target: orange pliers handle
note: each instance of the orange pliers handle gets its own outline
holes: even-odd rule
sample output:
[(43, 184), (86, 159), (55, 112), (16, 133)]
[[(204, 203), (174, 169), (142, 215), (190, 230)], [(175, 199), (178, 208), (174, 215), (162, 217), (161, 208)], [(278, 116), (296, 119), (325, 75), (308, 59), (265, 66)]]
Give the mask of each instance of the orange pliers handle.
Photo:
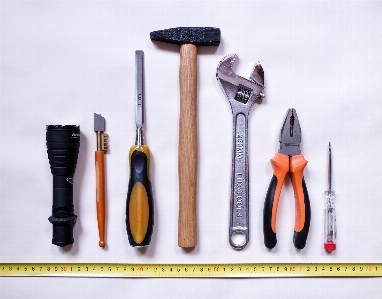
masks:
[(291, 174), (291, 178), (295, 196), (296, 208), (295, 218), (294, 237), (293, 241), (296, 248), (301, 249), (305, 247), (307, 237), (309, 230), (311, 214), (309, 197), (305, 182), (303, 175), (303, 171), (308, 162), (302, 154), (297, 155), (290, 157), (281, 153), (277, 153), (271, 162), (274, 167), (274, 174), (271, 180), (267, 193), (264, 206), (263, 228), (264, 230), (264, 243), (267, 248), (274, 248), (277, 242), (276, 235), (276, 218), (279, 199), (282, 187), (286, 176), (289, 171)]

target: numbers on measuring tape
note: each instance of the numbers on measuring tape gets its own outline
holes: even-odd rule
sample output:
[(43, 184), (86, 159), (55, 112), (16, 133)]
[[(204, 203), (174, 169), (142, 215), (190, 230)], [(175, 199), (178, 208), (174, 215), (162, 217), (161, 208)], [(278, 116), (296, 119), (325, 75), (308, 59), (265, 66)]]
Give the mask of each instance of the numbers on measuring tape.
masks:
[(382, 264), (338, 264), (268, 264), (264, 263), (256, 264), (184, 264), (174, 265), (152, 264), (143, 265), (135, 264), (42, 264), (35, 263), (33, 264), (19, 264), (15, 263), (3, 264), (0, 263), (0, 276), (44, 276), (48, 275), (55, 276), (84, 276), (89, 277), (93, 276), (102, 277), (202, 277), (255, 277), (280, 276), (285, 275), (297, 277), (300, 276), (315, 276), (319, 277), (332, 276), (377, 276), (382, 277), (382, 270), (380, 271)]

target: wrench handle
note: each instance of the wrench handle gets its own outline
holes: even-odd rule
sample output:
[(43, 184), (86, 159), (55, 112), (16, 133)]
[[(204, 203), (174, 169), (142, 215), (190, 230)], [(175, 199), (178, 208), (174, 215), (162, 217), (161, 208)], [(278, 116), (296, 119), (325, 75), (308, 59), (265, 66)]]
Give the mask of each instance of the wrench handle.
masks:
[(249, 173), (248, 150), (248, 119), (246, 114), (239, 113), (234, 115), (233, 148), (231, 192), (230, 213), (229, 242), (234, 249), (241, 250), (246, 246), (249, 240)]
[(196, 116), (197, 106), (197, 47), (192, 44), (182, 44), (180, 50), (180, 70), (179, 74), (180, 80), (180, 108), (179, 131), (178, 165), (179, 175), (179, 207), (178, 230), (178, 247), (191, 248), (197, 245), (196, 199), (197, 183), (197, 156), (198, 152), (197, 141), (197, 120)]

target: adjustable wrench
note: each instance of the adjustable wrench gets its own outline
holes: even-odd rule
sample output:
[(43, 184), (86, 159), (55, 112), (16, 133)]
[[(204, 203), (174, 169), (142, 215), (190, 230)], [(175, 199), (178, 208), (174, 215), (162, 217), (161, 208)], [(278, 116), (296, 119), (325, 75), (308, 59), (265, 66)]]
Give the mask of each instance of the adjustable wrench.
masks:
[(249, 111), (256, 99), (265, 96), (262, 92), (264, 88), (264, 72), (260, 62), (256, 63), (248, 80), (235, 74), (232, 69), (237, 54), (228, 54), (218, 64), (216, 75), (218, 81), (223, 91), (231, 106), (233, 117), (233, 148), (232, 171), (231, 188), (230, 213), (229, 242), (234, 249), (241, 250), (246, 246), (249, 240), (249, 178), (248, 147), (248, 119)]

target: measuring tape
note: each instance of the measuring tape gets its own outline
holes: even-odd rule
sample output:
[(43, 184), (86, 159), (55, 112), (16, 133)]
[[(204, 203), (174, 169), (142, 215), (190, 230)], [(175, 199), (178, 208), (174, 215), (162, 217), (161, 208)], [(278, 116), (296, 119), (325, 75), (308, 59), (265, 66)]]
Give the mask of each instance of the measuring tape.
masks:
[(209, 277), (222, 278), (261, 277), (382, 277), (382, 263), (257, 263), (235, 264), (129, 264), (107, 263), (0, 263), (0, 276), (6, 277), (19, 276), (38, 276), (85, 277), (158, 277), (162, 278), (169, 277), (194, 277), (205, 278)]

